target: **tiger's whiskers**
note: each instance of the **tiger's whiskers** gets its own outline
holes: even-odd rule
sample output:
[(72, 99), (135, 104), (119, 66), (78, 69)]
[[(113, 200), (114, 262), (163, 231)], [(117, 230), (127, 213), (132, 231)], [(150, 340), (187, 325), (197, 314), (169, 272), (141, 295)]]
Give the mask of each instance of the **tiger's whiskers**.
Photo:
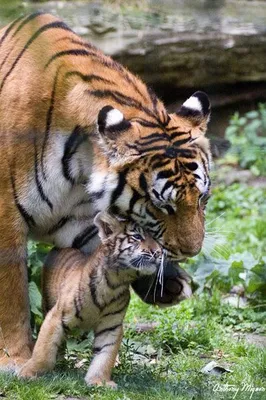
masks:
[(161, 297), (163, 296), (163, 292), (164, 278), (164, 262), (166, 253), (165, 250), (163, 250), (162, 255), (160, 267), (158, 271), (159, 278), (159, 282), (161, 285)]
[(154, 301), (155, 303), (156, 291), (159, 282), (161, 285), (161, 298), (163, 294), (164, 276), (163, 277), (164, 268), (164, 263), (166, 252), (163, 248), (162, 255), (160, 266), (157, 272), (156, 276), (156, 280), (154, 290)]
[(219, 215), (212, 220), (206, 223), (206, 227), (207, 226), (211, 224), (218, 219), (223, 216), (226, 212), (225, 211)]

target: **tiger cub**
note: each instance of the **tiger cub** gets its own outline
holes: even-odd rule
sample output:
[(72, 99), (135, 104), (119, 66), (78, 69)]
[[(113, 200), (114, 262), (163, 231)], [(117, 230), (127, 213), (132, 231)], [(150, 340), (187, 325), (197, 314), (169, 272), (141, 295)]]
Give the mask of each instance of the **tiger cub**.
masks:
[(44, 311), (48, 312), (41, 328), (31, 359), (21, 368), (18, 375), (25, 378), (34, 377), (54, 368), (58, 348), (67, 330), (78, 327), (84, 330), (93, 329), (94, 333), (94, 339), (93, 348), (94, 356), (86, 375), (85, 380), (88, 385), (98, 385), (105, 384), (113, 387), (117, 386), (111, 379), (111, 374), (122, 338), (122, 325), (130, 298), (129, 286), (138, 276), (153, 274), (160, 265), (162, 258), (162, 249), (155, 241), (133, 222), (122, 222), (105, 212), (96, 215), (94, 222), (98, 229), (101, 243), (94, 253), (89, 257), (82, 254), (79, 250), (73, 249), (52, 250), (43, 269), (43, 301)]

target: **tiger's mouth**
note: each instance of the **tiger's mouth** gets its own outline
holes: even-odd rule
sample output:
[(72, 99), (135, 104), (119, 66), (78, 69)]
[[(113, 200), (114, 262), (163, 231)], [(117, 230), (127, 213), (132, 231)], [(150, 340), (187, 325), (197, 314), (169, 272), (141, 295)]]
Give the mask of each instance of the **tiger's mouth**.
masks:
[(160, 265), (161, 261), (159, 258), (152, 254), (144, 254), (139, 256), (132, 259), (131, 262), (131, 266), (135, 269), (145, 274), (151, 274), (155, 273), (158, 269)]
[(172, 252), (174, 251), (167, 249), (169, 248), (163, 247), (164, 252), (165, 251), (167, 258), (167, 260), (174, 262), (178, 262), (177, 263), (181, 262), (185, 262), (187, 260), (188, 256), (184, 255), (181, 251), (178, 253)]

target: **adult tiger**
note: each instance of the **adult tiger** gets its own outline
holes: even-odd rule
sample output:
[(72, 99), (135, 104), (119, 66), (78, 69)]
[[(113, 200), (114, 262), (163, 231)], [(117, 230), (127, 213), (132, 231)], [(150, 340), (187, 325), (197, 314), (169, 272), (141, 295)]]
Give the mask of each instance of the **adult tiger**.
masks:
[[(210, 156), (208, 140), (204, 136), (210, 112), (209, 100), (203, 92), (196, 92), (176, 113), (168, 115), (162, 103), (138, 78), (75, 34), (62, 21), (48, 14), (36, 13), (26, 17), (20, 17), (0, 32), (0, 125), (1, 145), (0, 186), (1, 190), (0, 205), (0, 248), (1, 252), (0, 269), (1, 294), (0, 299), (0, 322), (1, 326), (0, 345), (0, 364), (5, 365), (9, 362), (7, 354), (19, 365), (31, 356), (31, 335), (29, 321), (26, 260), (26, 241), (28, 236), (52, 243), (59, 247), (75, 247), (88, 252), (95, 248), (97, 243), (97, 231), (93, 224), (93, 216), (99, 211), (113, 205), (120, 213), (128, 215), (152, 234), (166, 248), (169, 259), (177, 261), (200, 252), (204, 235), (204, 206), (208, 196), (210, 181), (208, 176)], [(143, 299), (149, 288), (136, 282), (135, 287)], [(178, 300), (178, 292), (168, 297), (163, 295), (161, 302)]]

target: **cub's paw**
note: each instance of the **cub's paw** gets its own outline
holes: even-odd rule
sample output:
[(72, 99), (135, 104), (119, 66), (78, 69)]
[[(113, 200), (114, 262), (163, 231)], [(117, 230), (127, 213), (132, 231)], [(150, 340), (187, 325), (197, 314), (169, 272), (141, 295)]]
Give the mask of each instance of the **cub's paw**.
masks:
[(117, 389), (117, 385), (114, 381), (108, 380), (110, 381), (106, 381), (98, 377), (90, 378), (85, 378), (85, 381), (88, 386), (105, 386), (109, 387), (113, 389)]
[(117, 384), (113, 381), (112, 382), (111, 380), (106, 382), (103, 384), (113, 389), (117, 389)]
[(18, 369), (17, 375), (19, 378), (28, 379), (36, 379), (39, 371), (38, 370), (34, 364), (29, 360), (19, 371)]

